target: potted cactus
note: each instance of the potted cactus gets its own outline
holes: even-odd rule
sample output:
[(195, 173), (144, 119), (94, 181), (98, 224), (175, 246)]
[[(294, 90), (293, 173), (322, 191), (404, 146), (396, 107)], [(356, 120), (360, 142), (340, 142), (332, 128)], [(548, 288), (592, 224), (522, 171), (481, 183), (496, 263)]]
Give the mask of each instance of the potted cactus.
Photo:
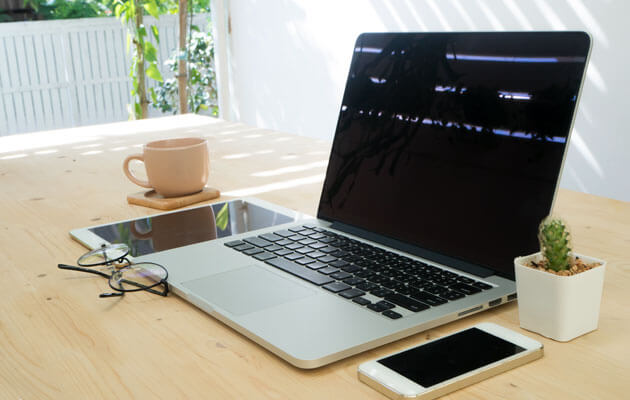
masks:
[(561, 219), (550, 216), (541, 221), (538, 235), (541, 251), (531, 255), (515, 258), (515, 270), (520, 327), (559, 341), (569, 341), (576, 337), (597, 329), (605, 269), (605, 261), (573, 253), (571, 247), (570, 235), (565, 223)]

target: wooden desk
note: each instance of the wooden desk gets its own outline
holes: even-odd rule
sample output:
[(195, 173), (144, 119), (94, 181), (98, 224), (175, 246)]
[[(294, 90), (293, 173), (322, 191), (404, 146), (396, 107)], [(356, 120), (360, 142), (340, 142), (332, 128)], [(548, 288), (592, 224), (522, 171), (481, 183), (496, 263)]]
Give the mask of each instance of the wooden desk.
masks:
[(381, 399), (385, 398), (357, 380), (356, 369), (360, 363), (482, 321), (493, 321), (544, 342), (546, 355), (542, 359), (450, 395), (450, 399), (626, 399), (630, 390), (630, 263), (627, 252), (630, 247), (630, 204), (562, 189), (556, 210), (570, 222), (576, 250), (608, 260), (599, 329), (567, 344), (558, 343), (520, 329), (514, 302), (312, 371), (304, 371), (295, 368), (179, 298), (137, 293), (114, 299), (99, 299), (97, 294), (108, 290), (105, 279), (56, 269), (57, 262), (72, 263), (86, 250), (68, 236), (69, 229), (157, 213), (151, 209), (126, 204), (126, 194), (141, 190), (124, 177), (121, 167), (124, 156), (141, 151), (141, 144), (158, 138), (180, 136), (206, 136), (211, 148), (211, 185), (222, 189), (221, 201), (235, 196), (250, 195), (315, 215), (330, 145), (324, 142), (191, 115), (39, 133), (0, 138), (0, 363), (0, 399), (90, 398), (319, 399)]

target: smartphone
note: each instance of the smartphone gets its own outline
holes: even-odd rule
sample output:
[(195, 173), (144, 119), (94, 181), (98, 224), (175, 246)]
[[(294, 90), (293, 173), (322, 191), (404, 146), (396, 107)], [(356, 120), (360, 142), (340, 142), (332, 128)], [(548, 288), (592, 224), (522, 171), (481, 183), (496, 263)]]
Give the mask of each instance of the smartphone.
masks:
[(380, 359), (367, 362), (359, 366), (358, 375), (360, 380), (376, 390), (393, 399), (403, 399), (410, 398), (427, 400), (436, 398), (539, 358), (543, 356), (543, 344), (516, 332), (492, 323), (482, 323), (471, 327)]

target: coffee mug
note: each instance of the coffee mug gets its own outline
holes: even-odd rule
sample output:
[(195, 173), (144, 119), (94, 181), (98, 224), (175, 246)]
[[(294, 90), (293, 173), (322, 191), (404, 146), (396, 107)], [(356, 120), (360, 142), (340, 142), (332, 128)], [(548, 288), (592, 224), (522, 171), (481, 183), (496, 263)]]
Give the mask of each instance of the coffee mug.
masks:
[[(202, 190), (207, 183), (209, 172), (209, 159), (207, 141), (201, 138), (177, 138), (150, 142), (143, 146), (143, 153), (131, 155), (126, 158), (123, 165), (123, 170), (126, 176), (134, 183), (142, 187), (151, 188), (164, 197), (173, 197), (196, 193)], [(137, 178), (129, 169), (129, 162), (135, 159), (144, 163), (146, 170), (148, 182)]]

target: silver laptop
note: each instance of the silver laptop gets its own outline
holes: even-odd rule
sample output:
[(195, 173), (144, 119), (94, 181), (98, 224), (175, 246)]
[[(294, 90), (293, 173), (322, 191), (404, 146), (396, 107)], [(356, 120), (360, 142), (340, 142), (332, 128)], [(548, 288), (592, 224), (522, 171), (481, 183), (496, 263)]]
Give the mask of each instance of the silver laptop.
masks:
[(589, 35), (581, 32), (495, 32), (491, 33), (367, 33), (357, 38), (316, 219), (306, 217), (256, 199), (242, 199), (122, 223), (74, 230), (71, 235), (91, 248), (107, 242), (130, 242), (135, 257), (161, 263), (169, 270), (169, 281), (175, 293), (298, 368), (315, 368), (457, 319), (515, 300), (513, 257), (537, 251), (537, 224), (551, 211), (590, 49)]

